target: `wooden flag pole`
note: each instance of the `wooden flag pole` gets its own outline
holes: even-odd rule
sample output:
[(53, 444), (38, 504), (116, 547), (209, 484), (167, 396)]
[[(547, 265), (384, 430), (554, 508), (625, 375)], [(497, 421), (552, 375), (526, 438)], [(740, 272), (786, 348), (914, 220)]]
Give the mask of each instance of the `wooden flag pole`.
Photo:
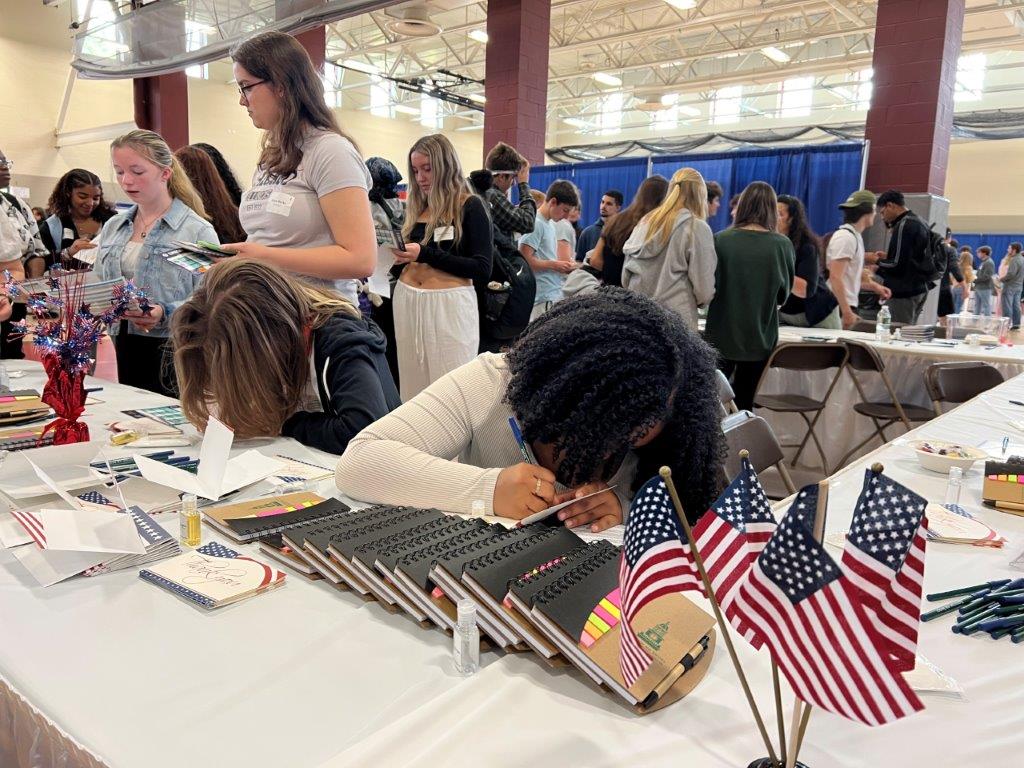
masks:
[(784, 768), (795, 768), (798, 753), (798, 737), (802, 711), (809, 714), (811, 706), (798, 698), (794, 702), (793, 715), (790, 737), (789, 756)]
[(800, 723), (796, 746), (796, 752), (798, 756), (802, 745), (804, 736), (811, 712), (810, 706), (807, 706), (804, 711)]
[(781, 762), (786, 763), (787, 757), (786, 737), (783, 711), (780, 679), (778, 667), (773, 659), (771, 666), (772, 668), (772, 675), (776, 713), (777, 725), (779, 733), (780, 757)]
[(677, 516), (685, 532), (694, 562), (698, 570), (731, 659), (773, 766), (781, 766), (767, 732), (765, 725), (752, 694), (750, 687), (735, 650), (728, 624), (723, 615), (705, 568), (703, 560), (698, 550), (676, 489), (672, 480), (670, 467), (664, 466), (660, 470), (660, 474), (670, 494)]

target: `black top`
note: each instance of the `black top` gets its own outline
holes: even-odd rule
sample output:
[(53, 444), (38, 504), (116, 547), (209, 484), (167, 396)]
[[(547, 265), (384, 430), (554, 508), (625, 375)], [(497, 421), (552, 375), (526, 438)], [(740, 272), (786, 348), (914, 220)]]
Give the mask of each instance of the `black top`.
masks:
[(386, 341), (383, 332), (371, 321), (338, 313), (323, 326), (313, 332), (313, 365), (316, 375), (316, 384), (323, 412), (298, 412), (289, 417), (282, 427), (282, 435), (294, 438), (306, 445), (335, 454), (343, 453), (350, 439), (367, 426), (396, 408), (401, 402), (385, 358)]
[(439, 226), (427, 242), (423, 245), (426, 223), (418, 222), (414, 225), (407, 240), (422, 244), (417, 261), (434, 267), (457, 277), (469, 278), (478, 284), (486, 284), (491, 274), (493, 241), (491, 221), (484, 204), (476, 195), (470, 195), (462, 206), (462, 232), (458, 243), (453, 238), (435, 239), (445, 235), (445, 227)]
[[(812, 296), (817, 292), (820, 272), (819, 251), (816, 245), (810, 241), (805, 241), (796, 252), (796, 261), (795, 265), (796, 277), (802, 278), (807, 283), (805, 296)], [(786, 301), (780, 308), (780, 312), (791, 315), (799, 314), (805, 312), (805, 299), (797, 297), (791, 293)]]
[[(610, 246), (608, 240), (604, 240), (602, 253), (603, 261), (602, 278), (605, 285), (622, 287), (621, 280), (625, 257), (622, 248), (614, 248)], [(627, 241), (623, 239), (623, 244)]]
[(926, 277), (921, 274), (917, 265), (921, 254), (929, 247), (930, 240), (929, 229), (923, 221), (910, 211), (906, 211), (894, 220), (890, 227), (891, 234), (885, 259), (878, 263), (878, 274), (882, 279), (885, 286), (890, 289), (894, 298), (906, 298), (926, 293), (929, 288)]
[[(56, 263), (61, 263), (62, 259), (60, 255), (63, 250), (71, 247), (75, 241), (81, 237), (71, 217), (63, 217), (59, 219), (61, 228), (62, 236), (60, 243), (55, 243), (50, 230), (50, 220), (52, 216), (39, 224), (39, 232), (43, 244), (49, 253), (45, 260), (45, 266), (47, 270)], [(69, 268), (74, 269), (88, 269), (90, 265), (75, 258), (71, 258)], [(71, 232), (71, 238), (66, 236)]]

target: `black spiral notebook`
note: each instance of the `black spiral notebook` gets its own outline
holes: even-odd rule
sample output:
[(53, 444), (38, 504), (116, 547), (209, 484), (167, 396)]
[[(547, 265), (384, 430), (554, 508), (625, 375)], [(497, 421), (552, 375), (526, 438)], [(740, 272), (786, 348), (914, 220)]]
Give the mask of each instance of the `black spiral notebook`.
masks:
[(446, 516), (439, 524), (408, 538), (404, 537), (381, 547), (376, 553), (375, 567), (384, 577), (391, 578), (399, 560), (409, 554), (453, 539), (461, 534), (493, 527), (478, 518), (465, 519), (455, 516)]
[(341, 518), (350, 511), (350, 507), (337, 499), (329, 499), (315, 505), (275, 514), (253, 517), (231, 518), (224, 521), (231, 532), (234, 539), (244, 544), (257, 540), (311, 523), (324, 523)]
[(515, 540), (470, 561), (463, 568), (461, 581), (471, 599), (478, 603), (478, 614), (484, 615), (508, 631), (511, 638), (524, 642), (545, 658), (556, 656), (557, 650), (539, 634), (532, 625), (503, 605), (503, 601), (508, 589), (508, 584), (527, 569), (539, 567), (576, 549), (585, 548), (586, 544), (571, 529), (542, 526), (527, 538)]
[(437, 510), (397, 507), (386, 521), (375, 521), (365, 525), (346, 529), (331, 536), (327, 545), (327, 552), (342, 572), (351, 577), (353, 589), (358, 589), (355, 583), (363, 583), (369, 593), (386, 605), (394, 605), (399, 602), (398, 597), (391, 588), (376, 573), (371, 567), (360, 570), (352, 562), (353, 555), (360, 546), (425, 526), (441, 519), (445, 515)]
[(526, 616), (532, 609), (535, 596), (545, 588), (582, 563), (592, 559), (614, 557), (621, 549), (606, 540), (598, 540), (583, 548), (576, 549), (560, 557), (525, 572), (511, 582), (505, 600)]
[(475, 543), (490, 540), (500, 531), (505, 531), (504, 527), (496, 524), (484, 524), (455, 532), (440, 539), (431, 541), (399, 557), (393, 570), (394, 584), (425, 611), (430, 619), (442, 629), (453, 630), (455, 623), (454, 605), (435, 586), (430, 577), (430, 571), (437, 558)]
[[(461, 582), (463, 572), (467, 564), (476, 559), (514, 543), (528, 540), (544, 530), (549, 530), (546, 526), (534, 524), (519, 528), (506, 530), (486, 540), (447, 552), (438, 558), (430, 570), (430, 578), (442, 591), (453, 607), (459, 600), (469, 598), (469, 592)], [(504, 648), (509, 648), (525, 642), (519, 633), (513, 630), (502, 622), (495, 621), (487, 612), (478, 612), (477, 617), (481, 627), (494, 641)]]
[[(333, 533), (345, 530), (349, 525), (364, 525), (372, 520), (383, 521), (392, 513), (393, 507), (378, 506), (351, 511), (335, 519), (325, 522), (316, 522), (294, 527), (282, 532), (282, 539), (296, 555), (302, 558), (319, 573), (334, 584), (347, 586), (339, 572), (338, 568), (328, 556), (326, 550), (327, 543)], [(323, 542), (322, 550), (313, 545)]]

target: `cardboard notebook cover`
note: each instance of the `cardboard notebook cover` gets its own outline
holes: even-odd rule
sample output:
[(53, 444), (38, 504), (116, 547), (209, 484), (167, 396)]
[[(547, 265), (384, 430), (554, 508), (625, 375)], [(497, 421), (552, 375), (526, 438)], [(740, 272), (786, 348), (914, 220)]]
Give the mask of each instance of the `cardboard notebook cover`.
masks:
[(281, 534), (274, 534), (259, 540), (259, 551), (270, 558), (290, 568), (311, 581), (318, 581), (323, 579), (322, 575), (303, 558), (295, 553), (284, 541)]
[(247, 542), (282, 532), (290, 527), (335, 517), (349, 511), (349, 507), (336, 499), (326, 499), (312, 492), (298, 492), (259, 498), (227, 505), (220, 505), (204, 509), (204, 515), (211, 526), (238, 542)]
[[(581, 654), (598, 667), (608, 683), (625, 690), (634, 700), (629, 703), (649, 712), (657, 708), (658, 699), (676, 685), (676, 679), (702, 668), (700, 661), (709, 654), (703, 650), (696, 664), (687, 670), (680, 665), (685, 658), (711, 630), (715, 623), (714, 618), (678, 593), (661, 596), (648, 603), (634, 618), (632, 628), (652, 660), (645, 672), (627, 689), (621, 674), (619, 660), (622, 620), (619, 584), (619, 561), (621, 553), (614, 556), (595, 559), (576, 567), (537, 595), (532, 614), (541, 614), (563, 634), (563, 640), (571, 641), (577, 654)], [(590, 675), (578, 660), (569, 655), (569, 659)], [(687, 692), (686, 685), (675, 690)]]

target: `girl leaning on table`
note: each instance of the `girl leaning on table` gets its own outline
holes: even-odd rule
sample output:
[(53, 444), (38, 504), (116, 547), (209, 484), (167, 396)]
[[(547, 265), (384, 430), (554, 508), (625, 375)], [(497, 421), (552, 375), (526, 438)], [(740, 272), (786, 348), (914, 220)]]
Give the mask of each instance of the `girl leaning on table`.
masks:
[[(671, 466), (688, 518), (696, 519), (719, 492), (724, 447), (719, 418), (714, 352), (672, 311), (664, 310), (647, 297), (619, 288), (604, 288), (560, 302), (528, 327), (507, 354), (485, 353), (433, 383), (422, 393), (359, 433), (349, 444), (336, 469), (337, 487), (350, 497), (368, 502), (436, 508), (455, 513), (479, 512), (517, 519), (612, 485), (614, 490), (581, 500), (558, 512), (569, 528), (588, 524), (596, 532), (623, 521), (633, 493), (663, 465)], [(516, 419), (537, 463), (527, 463), (509, 422)]]
[(191, 183), (164, 140), (158, 134), (145, 130), (135, 130), (114, 140), (111, 145), (111, 157), (117, 181), (134, 205), (107, 221), (102, 230), (94, 268), (100, 280), (131, 279), (146, 292), (152, 307), (147, 313), (137, 310), (127, 312), (118, 327), (112, 328), (120, 382), (174, 397), (173, 373), (166, 356), (171, 317), (176, 309), (191, 293), (202, 277), (170, 263), (161, 255), (174, 248), (174, 241), (196, 242), (200, 241), (217, 242), (216, 232), (205, 216), (205, 210)]
[(372, 322), (363, 318), (356, 307), (337, 293), (309, 285), (268, 264), (238, 257), (223, 260), (205, 274), (205, 279), (188, 300), (176, 310), (172, 324), (174, 359), (183, 412), (192, 423), (204, 429), (211, 411), (240, 438), (283, 435), (320, 450), (340, 454), (358, 432), (400, 404), (387, 364), (384, 333)]
[(438, 378), (475, 358), (480, 340), (478, 293), (473, 286), (487, 283), (491, 273), (493, 241), (491, 224), (486, 205), (469, 187), (452, 143), (440, 133), (419, 138), (410, 151), (408, 161), (409, 194), (403, 233), (406, 249), (392, 251), (402, 270), (392, 298), (402, 401), (411, 399)]
[(319, 287), (336, 289), (353, 304), (357, 303), (357, 281), (374, 273), (378, 249), (367, 191), (370, 186), (370, 177), (353, 142), (345, 135), (325, 101), (322, 82), (303, 46), (288, 34), (267, 31), (250, 38), (232, 50), (233, 70), (240, 94), (240, 104), (245, 107), (255, 127), (264, 130), (260, 159), (250, 188), (243, 196), (238, 217), (249, 238), (224, 246), (238, 254), (276, 265)]

